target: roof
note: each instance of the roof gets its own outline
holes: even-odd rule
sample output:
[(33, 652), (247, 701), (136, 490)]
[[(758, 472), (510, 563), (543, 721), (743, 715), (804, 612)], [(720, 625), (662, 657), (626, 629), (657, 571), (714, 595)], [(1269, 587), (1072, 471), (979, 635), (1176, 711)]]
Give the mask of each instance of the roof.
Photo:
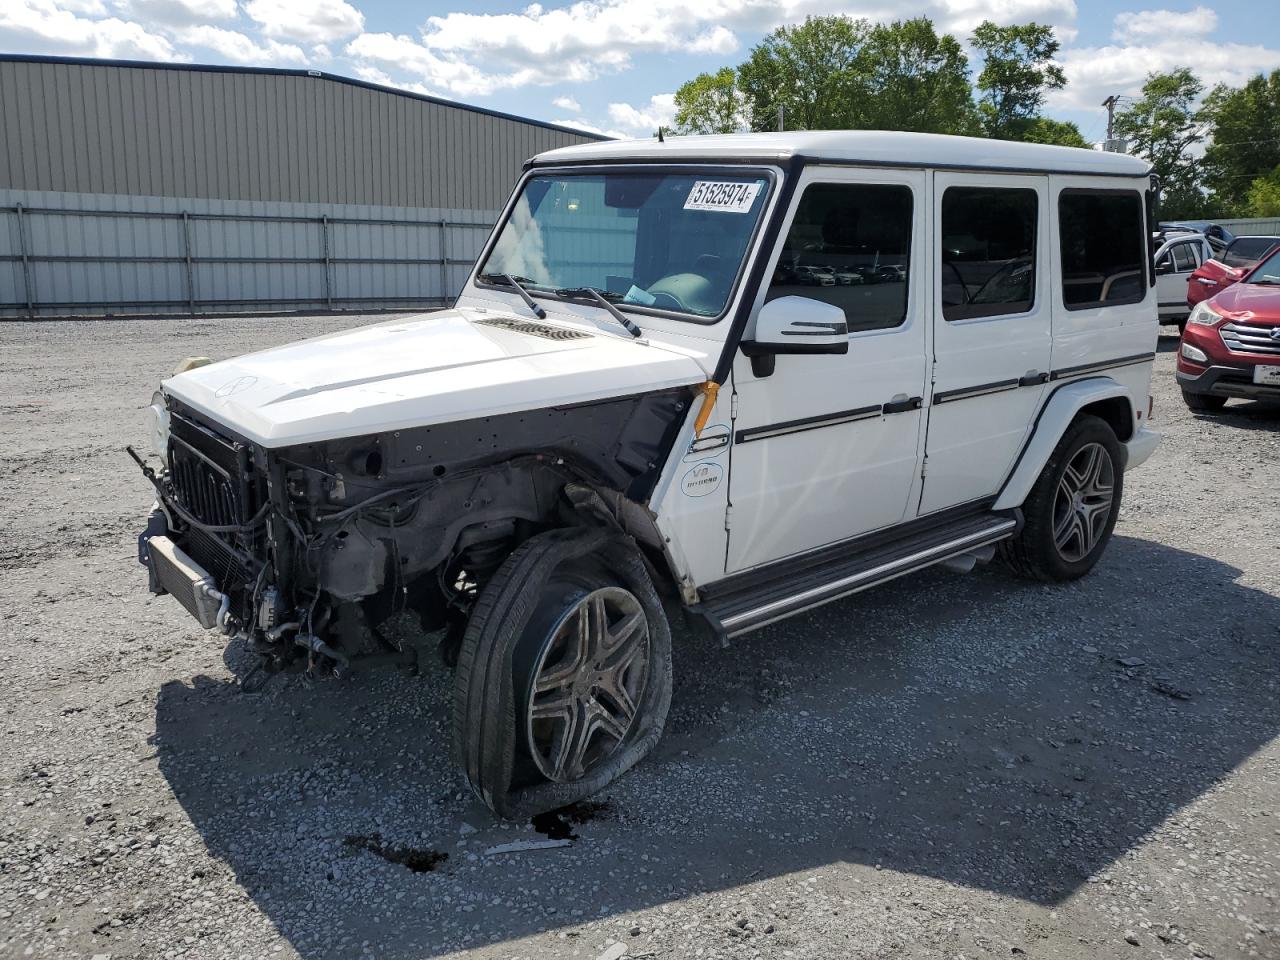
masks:
[(671, 137), (660, 143), (657, 139), (601, 142), (555, 149), (536, 156), (534, 164), (551, 164), (614, 160), (708, 160), (782, 162), (799, 156), (811, 161), (866, 165), (1008, 170), (1026, 172), (1047, 172), (1139, 177), (1148, 175), (1152, 169), (1146, 161), (1128, 155), (1078, 148), (913, 132), (860, 131), (815, 131)]
[(609, 140), (607, 136), (579, 129), (532, 119), (500, 111), (405, 90), (312, 69), (300, 69), (124, 60), (75, 57), (0, 53), (0, 62), (48, 63), (86, 66), (162, 70), (234, 73), (275, 76), (306, 77), (351, 85), (388, 94), (526, 124), (595, 140)]

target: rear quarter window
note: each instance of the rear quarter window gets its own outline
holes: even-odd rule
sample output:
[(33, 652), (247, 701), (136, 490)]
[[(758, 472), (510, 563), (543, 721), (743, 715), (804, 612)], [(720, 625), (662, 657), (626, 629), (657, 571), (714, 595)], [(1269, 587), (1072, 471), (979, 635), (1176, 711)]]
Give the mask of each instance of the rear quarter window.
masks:
[(1070, 189), (1059, 195), (1059, 238), (1062, 266), (1063, 302), (1069, 310), (1089, 309), (1141, 302), (1147, 294), (1145, 264), (1149, 257), (1144, 231), (1142, 197), (1138, 191)]

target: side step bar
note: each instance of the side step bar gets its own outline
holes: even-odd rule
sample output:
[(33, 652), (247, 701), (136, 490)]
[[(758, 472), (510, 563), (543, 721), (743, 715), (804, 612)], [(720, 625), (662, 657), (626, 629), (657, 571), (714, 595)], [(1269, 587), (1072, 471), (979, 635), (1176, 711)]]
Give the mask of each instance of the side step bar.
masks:
[[(877, 544), (860, 546), (856, 541), (839, 551), (826, 548), (822, 563), (804, 562), (803, 558), (778, 563), (775, 576), (767, 576), (769, 569), (750, 571), (709, 586), (704, 592), (704, 600), (690, 611), (705, 618), (716, 632), (726, 637), (736, 636), (949, 559), (977, 553), (1016, 533), (1021, 523), (1020, 515), (986, 513)], [(789, 576), (786, 567), (794, 568)]]

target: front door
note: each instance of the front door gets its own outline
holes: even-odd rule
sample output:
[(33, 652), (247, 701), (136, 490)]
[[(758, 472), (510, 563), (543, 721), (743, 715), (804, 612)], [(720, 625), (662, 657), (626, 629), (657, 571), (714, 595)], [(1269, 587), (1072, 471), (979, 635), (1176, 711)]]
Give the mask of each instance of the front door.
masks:
[(1050, 369), (1051, 337), (1048, 261), (1047, 177), (934, 173), (934, 203), (938, 231), (932, 258), (938, 272), (933, 301), (934, 378), (929, 408), (923, 490), (918, 512), (923, 515), (996, 495), (1016, 459), (1042, 399)]
[(1202, 241), (1198, 237), (1168, 242), (1155, 261), (1158, 308), (1160, 317), (1173, 320), (1185, 318), (1188, 313), (1188, 283), (1192, 274), (1202, 263)]
[(731, 455), (727, 572), (736, 572), (901, 522), (918, 495), (920, 442), (927, 363), (926, 272), (918, 269), (925, 240), (926, 181), (924, 173), (809, 168), (802, 177), (779, 248), (773, 254), (771, 283), (755, 305), (783, 296), (811, 297), (843, 308), (850, 332), (848, 355), (779, 355), (772, 375), (756, 377), (746, 356), (736, 357), (733, 375), (737, 411)]

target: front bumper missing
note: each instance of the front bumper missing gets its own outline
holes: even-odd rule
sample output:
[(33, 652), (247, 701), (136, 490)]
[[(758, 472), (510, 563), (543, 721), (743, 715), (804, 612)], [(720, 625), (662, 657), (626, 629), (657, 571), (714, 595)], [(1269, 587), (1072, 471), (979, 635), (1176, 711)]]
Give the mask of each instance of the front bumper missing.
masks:
[(170, 593), (206, 629), (220, 628), (226, 631), (230, 597), (218, 590), (213, 577), (196, 563), (165, 535), (153, 535), (145, 539), (145, 561), (151, 574), (152, 591), (156, 593)]

